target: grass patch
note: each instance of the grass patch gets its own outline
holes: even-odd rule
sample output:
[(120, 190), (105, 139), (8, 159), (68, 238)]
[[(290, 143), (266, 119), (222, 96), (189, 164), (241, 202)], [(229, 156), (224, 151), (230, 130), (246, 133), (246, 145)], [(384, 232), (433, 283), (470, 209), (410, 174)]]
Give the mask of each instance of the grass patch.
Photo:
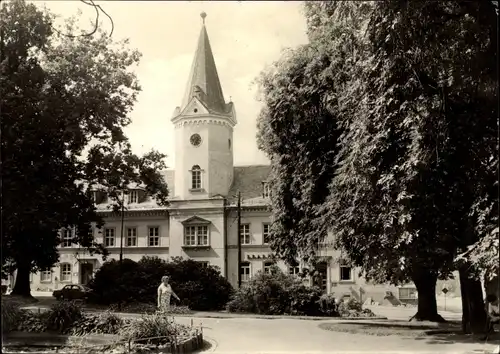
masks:
[(460, 332), (460, 324), (452, 323), (447, 324), (445, 328), (440, 328), (435, 325), (425, 324), (410, 325), (408, 322), (388, 322), (375, 324), (363, 323), (323, 323), (318, 326), (322, 329), (329, 331), (377, 336), (389, 336), (412, 337), (419, 337), (432, 334), (433, 332), (442, 334), (445, 333), (456, 333)]

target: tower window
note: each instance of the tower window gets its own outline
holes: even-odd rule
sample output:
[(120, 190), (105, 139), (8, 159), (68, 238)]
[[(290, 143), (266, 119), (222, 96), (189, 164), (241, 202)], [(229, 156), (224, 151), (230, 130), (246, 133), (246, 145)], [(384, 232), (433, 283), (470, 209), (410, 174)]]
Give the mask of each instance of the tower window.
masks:
[(198, 109), (196, 108), (194, 108), (194, 113), (197, 113), (198, 111)]
[(228, 139), (228, 147), (230, 151), (231, 148), (231, 139)]
[(192, 175), (192, 189), (201, 189), (201, 171), (200, 166), (196, 165), (194, 166), (193, 166), (191, 171)]

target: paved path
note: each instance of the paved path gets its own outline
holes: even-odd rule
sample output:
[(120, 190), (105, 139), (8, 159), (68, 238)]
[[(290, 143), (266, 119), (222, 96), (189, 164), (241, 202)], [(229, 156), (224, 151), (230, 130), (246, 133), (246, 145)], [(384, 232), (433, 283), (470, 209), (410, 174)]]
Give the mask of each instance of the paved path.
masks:
[[(289, 319), (262, 319), (241, 317), (220, 318), (182, 317), (178, 316), (174, 318), (178, 323), (199, 325), (203, 326), (204, 336), (213, 346), (207, 352), (226, 353), (341, 353), (391, 352), (396, 353), (473, 353), (477, 354), (491, 352), (494, 348), (493, 344), (462, 342), (458, 343), (447, 340), (438, 340), (434, 337), (410, 338), (403, 338), (395, 336), (387, 336), (383, 337), (327, 331), (319, 328), (319, 324), (331, 321), (316, 321)], [(408, 308), (379, 306), (371, 308), (375, 313), (393, 319), (407, 319), (414, 314), (415, 308)], [(460, 319), (460, 314), (440, 311), (440, 315), (448, 319)], [(138, 318), (142, 315), (132, 314), (119, 314), (125, 318)]]
[[(437, 341), (430, 337), (422, 338), (418, 340), (414, 338), (402, 338), (394, 336), (384, 337), (371, 336), (327, 331), (319, 328), (320, 324), (329, 321), (312, 321), (281, 319), (271, 320), (243, 318), (221, 319), (211, 319), (193, 319), (194, 325), (202, 325), (204, 332), (204, 337), (213, 345), (208, 351), (219, 353), (335, 353), (345, 352), (354, 353), (378, 352), (383, 353), (392, 352), (403, 353), (478, 353), (493, 349), (493, 344), (461, 343), (455, 343), (444, 341)], [(191, 318), (183, 317), (178, 317), (174, 320), (180, 323), (191, 324)], [(136, 317), (136, 315), (124, 315), (124, 317)]]

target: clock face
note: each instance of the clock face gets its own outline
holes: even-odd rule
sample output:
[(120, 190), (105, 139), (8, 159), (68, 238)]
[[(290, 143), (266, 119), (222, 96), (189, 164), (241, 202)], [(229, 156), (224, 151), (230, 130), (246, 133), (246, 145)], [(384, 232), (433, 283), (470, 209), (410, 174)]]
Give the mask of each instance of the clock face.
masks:
[(190, 137), (190, 141), (193, 146), (199, 146), (201, 143), (201, 136), (198, 134), (194, 134)]

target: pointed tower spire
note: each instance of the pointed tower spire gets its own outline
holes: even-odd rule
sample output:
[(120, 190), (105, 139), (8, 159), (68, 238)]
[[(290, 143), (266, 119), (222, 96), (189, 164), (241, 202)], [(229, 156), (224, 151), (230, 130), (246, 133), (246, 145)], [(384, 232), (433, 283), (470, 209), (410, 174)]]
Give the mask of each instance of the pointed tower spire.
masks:
[(180, 108), (181, 112), (185, 108), (193, 97), (197, 97), (202, 103), (206, 105), (209, 110), (220, 113), (227, 113), (227, 107), (225, 102), (216, 67), (205, 24), (206, 13), (202, 12), (200, 15), (203, 21), (197, 47), (192, 65), (191, 70), (182, 105)]

